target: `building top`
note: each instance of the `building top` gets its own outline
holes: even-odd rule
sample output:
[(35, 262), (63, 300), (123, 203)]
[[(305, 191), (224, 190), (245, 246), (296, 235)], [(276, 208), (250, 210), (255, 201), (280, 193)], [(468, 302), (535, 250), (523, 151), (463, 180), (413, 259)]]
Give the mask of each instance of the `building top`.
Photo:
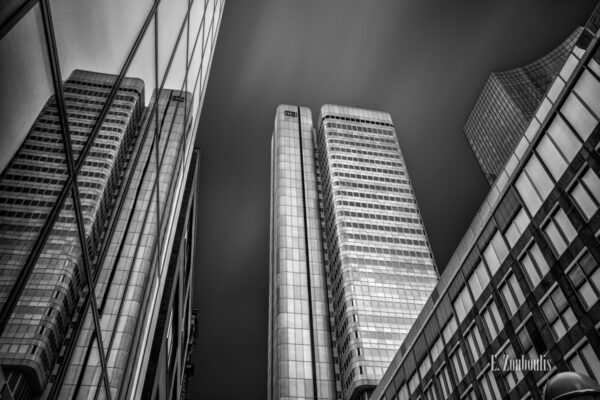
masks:
[[(377, 111), (352, 107), (328, 104), (326, 104), (321, 107), (319, 121), (322, 121), (326, 116), (331, 114), (339, 116), (342, 115), (347, 115), (350, 120), (355, 120), (358, 122), (382, 122), (389, 126), (393, 126), (393, 122), (389, 113), (381, 111)], [(357, 116), (363, 117), (364, 121), (357, 120)]]
[[(529, 167), (530, 155), (542, 135), (552, 128), (551, 123), (556, 122), (555, 112), (563, 97), (565, 88), (572, 88), (579, 75), (574, 73), (581, 70), (583, 65), (589, 62), (590, 68), (595, 68), (600, 75), (600, 64), (592, 58), (592, 51), (586, 51), (587, 47), (595, 50), (597, 39), (592, 39), (589, 31), (584, 31), (558, 75), (561, 79), (557, 78), (548, 91), (538, 108), (525, 133), (519, 142), (514, 152), (499, 175), (443, 272), (431, 296), (426, 303), (381, 381), (371, 398), (376, 399), (380, 398), (393, 379), (398, 369), (404, 362), (416, 340), (420, 335), (427, 323), (435, 314), (442, 296), (448, 289), (482, 233), (487, 226), (492, 214), (496, 212), (500, 203), (509, 189), (516, 185), (522, 170)], [(530, 208), (530, 204), (525, 200), (525, 205)], [(531, 211), (533, 215), (539, 206)]]
[(464, 126), (465, 135), (490, 185), (494, 182), (514, 150), (532, 117), (567, 58), (584, 28), (579, 27), (568, 38), (546, 55), (526, 65), (504, 71), (491, 73)]
[(312, 126), (313, 121), (312, 118), (312, 113), (310, 109), (306, 107), (293, 105), (284, 104), (280, 104), (277, 108), (275, 118), (275, 125), (277, 126), (278, 120), (283, 119), (297, 118), (299, 111), (301, 116), (301, 122)]

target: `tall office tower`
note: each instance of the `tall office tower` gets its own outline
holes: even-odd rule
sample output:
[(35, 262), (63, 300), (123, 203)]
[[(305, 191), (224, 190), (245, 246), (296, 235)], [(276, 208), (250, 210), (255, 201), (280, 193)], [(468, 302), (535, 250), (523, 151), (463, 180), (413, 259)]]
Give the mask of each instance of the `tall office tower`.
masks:
[[(595, 34), (600, 27), (600, 5), (599, 3), (585, 25), (577, 29), (559, 46), (543, 57), (525, 66), (501, 72), (495, 72), (490, 75), (464, 127), (464, 132), (488, 182), (492, 185), (517, 146), (535, 112), (566, 60), (585, 28)], [(550, 106), (544, 102), (543, 107)]]
[(437, 280), (437, 273), (415, 199), (389, 114), (346, 107), (327, 105), (322, 107), (318, 131), (313, 130), (310, 109), (281, 105), (277, 111), (272, 146), (272, 173), (269, 359), (269, 398), (354, 399), (365, 398), (379, 381)]
[[(2, 91), (14, 93), (0, 100), (0, 118), (4, 121), (0, 144), (0, 262), (0, 397), (25, 399), (116, 398), (181, 399), (185, 393), (184, 383), (191, 370), (188, 355), (193, 344), (192, 305), (198, 152), (192, 151), (224, 1), (157, 2), (128, 4), (95, 4), (66, 0), (62, 2), (16, 1), (0, 12), (0, 53), (3, 57)], [(102, 73), (82, 71), (76, 68), (96, 69)]]
[(541, 400), (547, 381), (558, 372), (571, 370), (600, 380), (600, 211), (600, 38), (586, 31), (571, 52), (512, 155), (503, 169), (443, 273), (437, 285), (370, 400), (449, 399), (524, 399)]
[(491, 73), (464, 127), (464, 132), (489, 184), (493, 184), (508, 159), (511, 155), (526, 129), (528, 124), (551, 84), (565, 62), (572, 48), (582, 32), (582, 28), (578, 28), (559, 46), (543, 57), (527, 65), (506, 71)]

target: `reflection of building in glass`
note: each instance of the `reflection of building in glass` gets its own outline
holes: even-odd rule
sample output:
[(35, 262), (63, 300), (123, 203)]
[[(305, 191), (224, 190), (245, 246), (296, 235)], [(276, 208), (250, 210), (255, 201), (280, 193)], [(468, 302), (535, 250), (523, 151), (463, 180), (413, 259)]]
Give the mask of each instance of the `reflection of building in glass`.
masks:
[[(546, 381), (559, 371), (573, 370), (600, 381), (600, 159), (600, 41), (585, 30), (541, 103), (529, 125), (499, 176), (427, 302), (371, 399), (540, 399)], [(530, 364), (526, 371), (504, 365), (504, 359), (547, 359), (551, 366)]]
[(306, 108), (281, 105), (277, 111), (272, 146), (272, 175), (269, 358), (269, 399), (306, 399), (365, 398), (379, 381), (437, 281), (437, 273), (412, 188), (389, 114), (346, 107), (327, 105), (322, 107), (317, 131), (312, 130), (312, 113)]
[(581, 32), (583, 28), (579, 28), (562, 43), (548, 54), (541, 58), (525, 66), (502, 72), (493, 72), (488, 79), (464, 127), (465, 134), (482, 169), (489, 183), (493, 183), (517, 145), (534, 113), (569, 54)]
[[(186, 377), (193, 373), (190, 356), (194, 342), (192, 304), (198, 152), (193, 148), (198, 120), (224, 2), (220, 1), (197, 1), (185, 3), (178, 24), (170, 24), (155, 35), (153, 18), (157, 18), (157, 7), (147, 9), (123, 59), (109, 61), (121, 69), (112, 74), (76, 70), (62, 83), (59, 56), (71, 63), (87, 64), (104, 43), (92, 41), (83, 53), (64, 54), (70, 48), (55, 40), (52, 23), (59, 39), (72, 28), (63, 24), (75, 23), (59, 13), (50, 13), (48, 2), (30, 2), (7, 22), (2, 14), (0, 49), (4, 54), (23, 39), (41, 41), (48, 52), (41, 52), (44, 77), (23, 63), (23, 75), (10, 75), (46, 101), (35, 111), (16, 93), (13, 104), (1, 103), (0, 112), (4, 117), (11, 109), (23, 114), (36, 112), (25, 133), (22, 121), (7, 120), (7, 135), (22, 143), (15, 153), (8, 145), (9, 159), (0, 177), (0, 391), (1, 398), (140, 398), (149, 399), (184, 398)], [(53, 83), (50, 87), (31, 87), (43, 80)], [(2, 87), (12, 84), (0, 77)], [(118, 12), (133, 11), (127, 5)], [(52, 5), (55, 12), (65, 5)], [(30, 57), (28, 52), (15, 60)], [(13, 57), (6, 67), (12, 69)]]

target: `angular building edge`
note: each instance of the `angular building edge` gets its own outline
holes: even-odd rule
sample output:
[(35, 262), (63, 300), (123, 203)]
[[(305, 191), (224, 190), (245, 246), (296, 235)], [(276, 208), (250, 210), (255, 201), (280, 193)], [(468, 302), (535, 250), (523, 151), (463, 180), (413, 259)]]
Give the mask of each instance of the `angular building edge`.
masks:
[[(600, 356), (599, 292), (583, 294), (564, 270), (573, 270), (584, 257), (588, 268), (598, 271), (600, 259), (600, 212), (600, 160), (598, 156), (600, 133), (600, 41), (584, 30), (586, 46), (573, 48), (567, 60), (544, 99), (550, 106), (538, 108), (518, 146), (494, 183), (491, 190), (445, 269), (437, 285), (380, 383), (371, 396), (370, 400), (395, 399), (406, 400), (429, 395), (426, 391), (433, 390), (439, 395), (451, 396), (455, 387), (460, 387), (460, 398), (473, 398), (475, 390), (486, 398), (521, 398), (529, 390), (541, 394), (544, 384), (553, 372), (576, 368), (564, 358), (579, 357), (576, 366), (589, 364), (596, 367), (579, 372), (599, 378)], [(496, 338), (509, 338), (510, 344), (523, 342), (513, 331), (502, 333), (506, 326), (515, 326), (529, 335), (541, 335), (544, 341), (532, 343), (537, 353), (538, 346), (546, 348), (554, 366), (546, 375), (527, 371), (534, 379), (520, 379), (511, 387), (506, 381), (505, 374), (486, 366), (483, 356), (469, 361), (475, 345), (458, 346), (457, 342), (471, 340), (475, 330), (480, 343), (482, 337), (492, 341), (483, 351), (489, 358), (504, 343), (494, 344)], [(526, 316), (531, 310), (522, 296), (533, 299), (537, 311), (559, 292), (568, 307), (558, 312), (575, 312), (576, 317), (587, 321), (584, 326), (573, 320), (561, 320), (567, 331), (556, 331), (545, 322), (548, 317), (543, 310), (541, 319)], [(468, 360), (460, 380), (443, 384), (457, 373), (453, 362), (440, 364), (440, 359), (429, 355), (437, 344), (436, 337), (441, 333), (438, 340), (443, 344), (441, 354), (453, 352), (457, 346), (462, 357)], [(472, 278), (481, 267), (489, 273), (488, 284), (482, 288), (484, 294), (513, 285), (512, 293), (521, 293), (516, 307), (507, 301), (507, 293), (477, 297)], [(499, 326), (487, 319), (480, 324), (466, 326), (468, 321), (496, 314), (504, 320), (505, 311), (509, 319)], [(566, 150), (565, 141), (557, 153), (565, 162), (549, 155), (560, 147), (547, 144), (557, 140), (568, 140), (578, 151), (562, 154)], [(585, 196), (575, 191), (582, 184), (595, 205), (591, 207)], [(564, 237), (565, 245), (554, 234), (555, 228)], [(517, 281), (507, 282), (510, 276), (517, 276)], [(476, 363), (477, 372), (469, 372)], [(559, 281), (554, 274), (564, 274)], [(491, 314), (490, 305), (497, 311)]]

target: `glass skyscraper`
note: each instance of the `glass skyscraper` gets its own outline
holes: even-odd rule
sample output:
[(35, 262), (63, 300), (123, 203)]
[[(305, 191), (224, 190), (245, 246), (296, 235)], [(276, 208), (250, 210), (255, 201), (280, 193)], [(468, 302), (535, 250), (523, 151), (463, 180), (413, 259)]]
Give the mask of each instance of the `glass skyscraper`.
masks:
[(182, 2), (91, 3), (39, 1), (12, 1), (0, 14), (0, 53), (4, 59), (0, 88), (5, 95), (0, 102), (0, 116), (3, 120), (0, 186), (0, 389), (1, 398), (43, 399), (94, 398), (179, 399), (189, 395), (185, 389), (195, 326), (192, 309), (198, 151), (194, 149), (197, 127), (224, 2), (199, 0)]
[(269, 399), (365, 399), (379, 381), (437, 281), (437, 272), (390, 116), (386, 113), (332, 105), (322, 106), (317, 130), (313, 129), (311, 112), (308, 108), (282, 105), (277, 110), (272, 146), (271, 248), (269, 315)]
[(598, 35), (586, 29), (576, 43), (522, 136), (444, 271), (432, 294), (371, 398), (375, 400), (444, 399), (541, 399), (546, 382), (557, 373), (571, 370), (600, 381), (600, 212), (600, 41)]
[(490, 185), (494, 182), (518, 143), (533, 115), (560, 69), (563, 65), (581, 32), (583, 28), (579, 28), (562, 43), (548, 54), (541, 58), (527, 65), (506, 71), (492, 73), (488, 79), (464, 127), (464, 133)]
[(577, 29), (561, 44), (543, 57), (524, 66), (505, 71), (491, 73), (464, 127), (464, 133), (490, 185), (492, 185), (515, 149), (539, 105), (548, 106), (543, 100), (551, 85), (566, 61), (571, 51), (584, 29), (588, 29), (595, 33), (600, 27), (600, 6), (597, 7), (584, 26)]

